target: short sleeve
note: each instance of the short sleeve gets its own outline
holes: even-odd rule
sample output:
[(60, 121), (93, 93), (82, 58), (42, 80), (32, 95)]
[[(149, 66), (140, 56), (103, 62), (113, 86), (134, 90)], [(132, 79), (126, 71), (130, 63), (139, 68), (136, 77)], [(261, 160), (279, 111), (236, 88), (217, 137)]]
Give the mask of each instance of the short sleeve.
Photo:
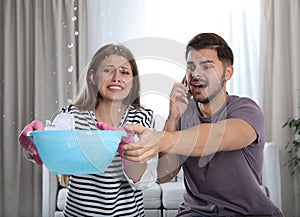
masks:
[(257, 137), (257, 143), (264, 143), (264, 116), (262, 111), (258, 105), (252, 100), (249, 98), (241, 98), (235, 99), (235, 98), (229, 103), (232, 104), (228, 106), (228, 118), (238, 118), (243, 120), (250, 124), (254, 129), (256, 131)]

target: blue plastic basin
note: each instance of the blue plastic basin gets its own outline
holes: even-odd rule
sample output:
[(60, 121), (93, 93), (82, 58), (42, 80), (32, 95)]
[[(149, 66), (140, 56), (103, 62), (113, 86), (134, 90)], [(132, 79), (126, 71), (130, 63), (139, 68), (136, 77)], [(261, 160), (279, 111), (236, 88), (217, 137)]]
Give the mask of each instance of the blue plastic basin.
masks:
[(39, 154), (43, 162), (50, 172), (56, 174), (99, 174), (104, 172), (111, 162), (115, 155), (122, 137), (127, 135), (125, 131), (101, 130), (47, 130), (43, 131), (34, 131), (29, 134), (33, 139)]

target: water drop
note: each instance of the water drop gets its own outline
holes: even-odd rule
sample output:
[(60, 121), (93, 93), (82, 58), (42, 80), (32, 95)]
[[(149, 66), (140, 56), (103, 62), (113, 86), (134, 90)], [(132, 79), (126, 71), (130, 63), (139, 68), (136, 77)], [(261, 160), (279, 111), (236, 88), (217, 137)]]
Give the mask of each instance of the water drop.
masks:
[(76, 35), (74, 36), (76, 36), (80, 35), (79, 34), (78, 30), (77, 32), (76, 30), (74, 34)]
[(74, 11), (77, 11), (77, 7), (74, 7)]
[(69, 43), (71, 44), (68, 44), (68, 48), (72, 48), (73, 47), (73, 43)]
[(72, 18), (72, 21), (76, 21), (77, 19), (76, 15), (75, 17), (74, 15)]
[(72, 72), (73, 70), (73, 66), (71, 64), (68, 68), (68, 72)]

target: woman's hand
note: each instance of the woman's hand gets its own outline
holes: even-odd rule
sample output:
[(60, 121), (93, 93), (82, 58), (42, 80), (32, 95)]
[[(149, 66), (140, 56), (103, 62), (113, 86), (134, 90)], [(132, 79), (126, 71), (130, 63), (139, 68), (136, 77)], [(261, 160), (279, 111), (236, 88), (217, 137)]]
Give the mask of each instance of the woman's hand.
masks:
[(118, 149), (118, 152), (120, 156), (124, 162), (129, 164), (131, 163), (126, 161), (128, 160), (124, 159), (122, 148), (123, 150), (124, 145), (135, 142), (134, 141), (134, 137), (133, 139), (134, 133), (134, 132), (124, 129), (126, 128), (120, 127), (114, 127), (102, 122), (97, 122), (96, 127), (101, 130), (114, 130), (125, 131), (127, 132), (127, 136), (122, 136)]
[(143, 163), (130, 161), (124, 157), (124, 153), (123, 149), (125, 145), (132, 143), (134, 143), (134, 132), (128, 129), (121, 127), (113, 127), (105, 123), (101, 122), (97, 122), (97, 124), (96, 125), (98, 129), (103, 130), (118, 130), (125, 131), (127, 132), (127, 136), (123, 136), (120, 143), (118, 148), (118, 152), (121, 158), (124, 165), (124, 170), (129, 178), (135, 183), (139, 181), (144, 173), (147, 167), (147, 165), (144, 161)]
[(31, 154), (34, 160), (38, 165), (42, 165), (43, 163), (39, 155), (35, 145), (31, 136), (28, 136), (28, 133), (32, 131), (40, 130), (44, 130), (44, 126), (42, 122), (37, 120), (35, 120), (30, 123), (31, 124), (26, 125), (19, 136), (19, 142), (23, 148)]

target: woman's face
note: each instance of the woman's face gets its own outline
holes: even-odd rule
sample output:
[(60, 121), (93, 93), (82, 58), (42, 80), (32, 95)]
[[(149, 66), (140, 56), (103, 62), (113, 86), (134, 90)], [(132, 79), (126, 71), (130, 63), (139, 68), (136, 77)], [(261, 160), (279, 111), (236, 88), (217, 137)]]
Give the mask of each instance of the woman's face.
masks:
[(121, 101), (127, 97), (130, 92), (132, 85), (133, 75), (131, 66), (127, 59), (121, 56), (115, 55), (114, 54), (105, 58), (99, 66), (96, 73), (93, 75), (94, 82), (97, 84), (99, 92), (102, 97), (102, 100), (119, 100)]

